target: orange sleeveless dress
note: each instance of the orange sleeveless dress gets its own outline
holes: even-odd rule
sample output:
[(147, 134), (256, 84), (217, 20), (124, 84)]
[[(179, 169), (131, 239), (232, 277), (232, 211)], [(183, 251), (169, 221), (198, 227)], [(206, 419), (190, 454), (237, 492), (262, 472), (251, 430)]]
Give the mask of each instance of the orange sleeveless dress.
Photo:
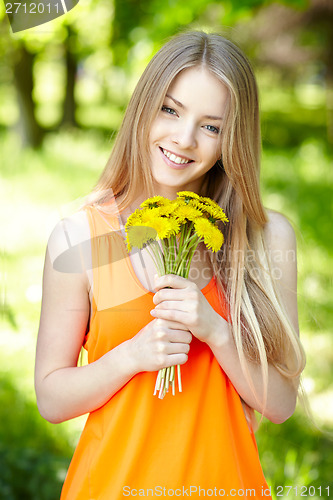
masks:
[[(254, 435), (247, 423), (239, 395), (218, 363), (209, 347), (193, 337), (188, 362), (181, 367), (183, 392), (173, 395), (169, 392), (162, 400), (153, 395), (157, 372), (143, 372), (136, 375), (102, 407), (90, 413), (70, 465), (62, 491), (61, 500), (120, 500), (127, 496), (199, 498), (205, 496), (250, 496), (254, 498), (270, 498), (260, 463)], [(92, 206), (86, 209), (91, 231), (94, 295), (89, 329), (84, 346), (87, 350), (89, 363), (94, 362), (111, 349), (136, 335), (152, 318), (149, 313), (154, 307), (152, 293), (145, 290), (135, 275), (116, 216), (108, 216)], [(215, 277), (202, 291), (207, 300), (218, 313), (225, 317), (225, 312), (219, 304)]]

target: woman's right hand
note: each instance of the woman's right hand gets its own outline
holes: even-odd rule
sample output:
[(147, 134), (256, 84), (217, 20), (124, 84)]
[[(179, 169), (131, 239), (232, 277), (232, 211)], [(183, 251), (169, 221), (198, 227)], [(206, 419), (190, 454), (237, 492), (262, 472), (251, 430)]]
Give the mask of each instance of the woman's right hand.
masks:
[(161, 319), (154, 319), (138, 332), (133, 338), (129, 340), (127, 345), (130, 356), (134, 363), (134, 368), (137, 373), (144, 371), (157, 371), (162, 368), (183, 364), (187, 362), (192, 335), (189, 331), (184, 329), (184, 325), (178, 322)]

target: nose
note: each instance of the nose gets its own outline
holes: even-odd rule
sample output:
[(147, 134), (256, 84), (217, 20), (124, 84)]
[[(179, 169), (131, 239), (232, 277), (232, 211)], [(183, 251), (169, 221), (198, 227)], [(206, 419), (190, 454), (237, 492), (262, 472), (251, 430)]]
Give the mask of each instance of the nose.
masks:
[(173, 142), (183, 149), (194, 149), (197, 145), (196, 129), (194, 123), (188, 122), (180, 121), (177, 125), (176, 129), (174, 129), (172, 139)]

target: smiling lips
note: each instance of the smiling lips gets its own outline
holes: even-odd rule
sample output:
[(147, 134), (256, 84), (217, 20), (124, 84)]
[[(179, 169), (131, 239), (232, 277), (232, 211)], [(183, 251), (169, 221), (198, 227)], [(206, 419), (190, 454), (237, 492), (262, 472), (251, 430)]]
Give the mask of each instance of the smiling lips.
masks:
[(178, 156), (163, 148), (160, 148), (164, 155), (171, 161), (176, 164), (181, 165), (187, 164), (193, 161), (194, 160), (187, 159), (183, 157)]

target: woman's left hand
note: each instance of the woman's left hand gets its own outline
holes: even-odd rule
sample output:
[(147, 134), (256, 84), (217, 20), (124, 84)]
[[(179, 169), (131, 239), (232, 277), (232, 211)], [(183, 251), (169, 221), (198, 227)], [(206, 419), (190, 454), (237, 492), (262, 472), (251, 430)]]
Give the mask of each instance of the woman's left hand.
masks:
[(180, 322), (196, 337), (201, 341), (209, 343), (210, 338), (217, 329), (221, 329), (221, 322), (222, 318), (211, 306), (196, 284), (185, 278), (171, 274), (159, 277), (155, 276), (155, 288), (156, 292), (152, 300), (156, 306), (150, 313), (153, 317)]

